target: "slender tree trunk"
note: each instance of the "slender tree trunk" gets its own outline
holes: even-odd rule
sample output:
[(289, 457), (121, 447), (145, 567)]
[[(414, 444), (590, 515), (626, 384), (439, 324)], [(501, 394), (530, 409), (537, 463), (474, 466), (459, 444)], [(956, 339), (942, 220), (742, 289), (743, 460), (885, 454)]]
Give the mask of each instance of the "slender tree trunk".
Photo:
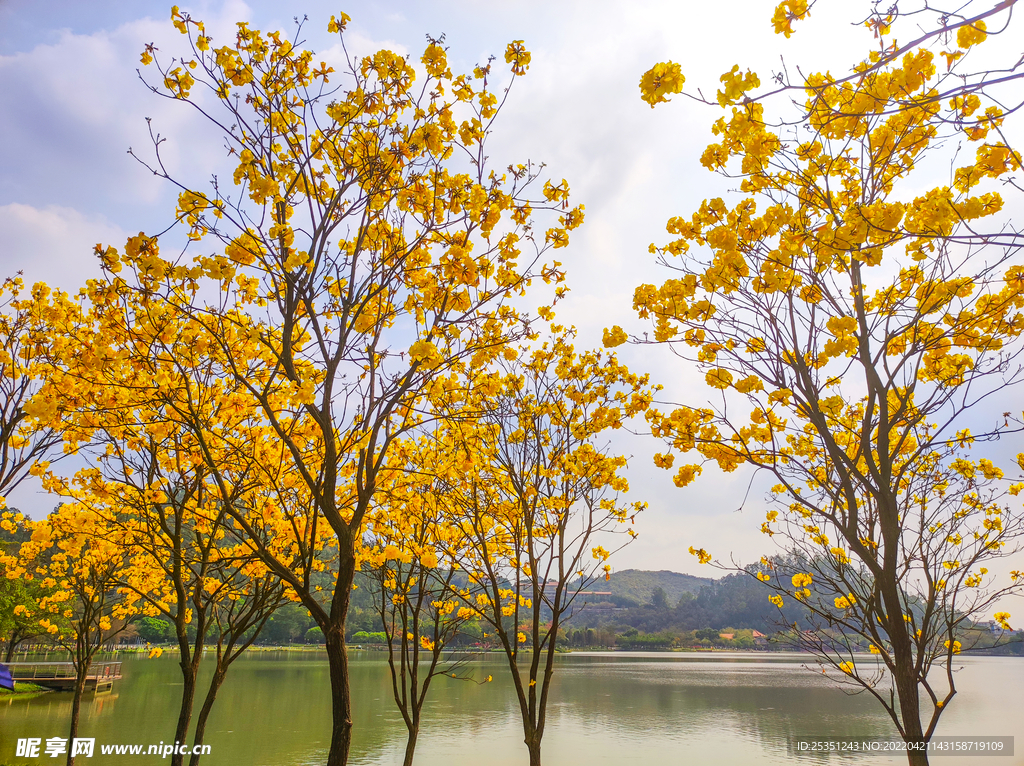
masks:
[(419, 723), (417, 721), (408, 727), (408, 735), (403, 766), (412, 766), (414, 758), (415, 749), (418, 737)]
[[(912, 640), (903, 617), (903, 606), (899, 597), (895, 551), (899, 543), (895, 511), (889, 511), (888, 525), (883, 519), (883, 531), (886, 549), (880, 593), (890, 621), (889, 638), (893, 648), (894, 677), (905, 741), (918, 743), (923, 741), (923, 729), (920, 717), (920, 702)], [(928, 766), (927, 752), (907, 749), (909, 766)]]
[(4, 663), (8, 663), (12, 661), (16, 650), (20, 644), (28, 639), (28, 632), (18, 628), (13, 628), (6, 647)]
[[(331, 741), (326, 766), (347, 766), (351, 744), (352, 730), (351, 695), (349, 668), (345, 638), (346, 620), (355, 574), (354, 540), (344, 539), (339, 535), (338, 543), (340, 558), (330, 609), (323, 624), (318, 620), (319, 626), (323, 632), (329, 667), (329, 675), (331, 684), (332, 724)], [(323, 614), (323, 609), (314, 609), (315, 603), (307, 605), (311, 614)]]
[(191, 756), (188, 766), (198, 766), (201, 757), (199, 750), (204, 741), (205, 727), (219, 690), (227, 673), (227, 667), (218, 663), (212, 679), (203, 705), (196, 722)]
[(352, 725), (350, 685), (347, 654), (344, 637), (344, 622), (339, 626), (331, 625), (324, 632), (324, 636), (329, 665), (329, 672), (331, 684), (332, 712), (332, 734), (327, 766), (346, 766), (350, 750)]
[(78, 661), (73, 698), (72, 710), (67, 747), (67, 757), (66, 762), (67, 766), (73, 766), (75, 761), (73, 745), (78, 732), (82, 698), (84, 694), (86, 679), (90, 664), (91, 656)]
[(530, 766), (541, 766), (541, 738), (536, 736), (525, 740), (529, 751), (529, 762)]
[[(174, 739), (175, 743), (186, 743), (193, 709), (197, 682), (198, 663), (190, 661), (186, 655), (182, 655), (180, 664), (183, 676), (183, 688), (180, 709)], [(176, 752), (172, 754), (171, 766), (183, 766), (184, 760), (184, 754)]]
[[(895, 677), (897, 694), (899, 701), (901, 718), (904, 726), (904, 739), (909, 743), (919, 743), (924, 741), (923, 730), (920, 719), (920, 708), (919, 691), (912, 667), (900, 666), (898, 656), (897, 660)], [(928, 757), (926, 751), (908, 749), (907, 753), (909, 766), (928, 766)]]

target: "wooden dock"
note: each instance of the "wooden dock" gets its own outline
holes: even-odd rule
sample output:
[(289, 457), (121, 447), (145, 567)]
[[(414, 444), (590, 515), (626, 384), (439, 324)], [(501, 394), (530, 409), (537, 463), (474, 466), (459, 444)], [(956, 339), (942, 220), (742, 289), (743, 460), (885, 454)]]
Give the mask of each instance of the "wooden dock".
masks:
[[(14, 680), (30, 682), (56, 690), (69, 691), (74, 689), (76, 678), (75, 666), (70, 662), (13, 662), (8, 665)], [(94, 662), (90, 666), (85, 683), (85, 691), (106, 691), (111, 689), (114, 681), (121, 678), (121, 662)]]

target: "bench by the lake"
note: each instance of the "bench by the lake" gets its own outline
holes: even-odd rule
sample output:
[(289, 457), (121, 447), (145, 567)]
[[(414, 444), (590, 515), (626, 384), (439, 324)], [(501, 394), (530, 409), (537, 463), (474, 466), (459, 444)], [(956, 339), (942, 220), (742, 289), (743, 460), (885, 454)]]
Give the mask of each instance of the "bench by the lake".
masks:
[[(14, 680), (35, 683), (52, 689), (66, 691), (74, 689), (76, 677), (74, 665), (70, 662), (11, 662), (9, 667)], [(111, 689), (114, 681), (121, 678), (121, 662), (95, 662), (90, 665), (84, 687), (88, 691), (105, 691)]]

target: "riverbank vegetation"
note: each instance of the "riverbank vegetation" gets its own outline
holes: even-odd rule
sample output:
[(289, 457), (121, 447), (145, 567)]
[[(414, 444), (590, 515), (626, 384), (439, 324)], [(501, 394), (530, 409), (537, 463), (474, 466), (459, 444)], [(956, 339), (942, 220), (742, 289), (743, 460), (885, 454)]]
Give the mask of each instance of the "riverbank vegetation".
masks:
[(9, 697), (35, 696), (41, 694), (47, 693), (51, 691), (49, 688), (35, 684), (30, 682), (16, 681), (14, 690), (4, 688), (0, 688), (0, 698)]
[[(775, 651), (801, 650), (776, 620), (777, 611), (767, 598), (772, 592), (754, 577), (731, 573), (715, 580), (661, 571), (626, 570), (601, 583), (601, 596), (584, 595), (587, 601), (557, 633), (558, 651), (589, 650), (661, 651), (699, 649)], [(324, 646), (322, 635), (311, 616), (300, 604), (288, 604), (276, 611), (258, 633), (254, 633), (251, 650), (318, 651)], [(346, 638), (351, 649), (387, 650), (389, 640), (378, 615), (373, 612), (367, 574), (359, 574)], [(1024, 654), (1024, 633), (1003, 631), (996, 623), (966, 624), (957, 636), (964, 653), (1010, 656)], [(163, 619), (140, 617), (127, 626), (113, 645), (120, 651), (147, 653), (152, 645), (175, 649), (174, 627)], [(446, 642), (447, 649), (464, 655), (500, 650), (478, 620), (465, 620)], [(658, 583), (695, 581), (698, 593), (683, 590), (674, 605)], [(23, 645), (27, 654), (62, 651), (58, 644), (37, 642)], [(647, 594), (646, 604), (619, 594), (622, 590), (640, 595)], [(804, 614), (799, 626), (806, 631), (811, 625)], [(859, 651), (870, 652), (866, 644), (860, 645)]]

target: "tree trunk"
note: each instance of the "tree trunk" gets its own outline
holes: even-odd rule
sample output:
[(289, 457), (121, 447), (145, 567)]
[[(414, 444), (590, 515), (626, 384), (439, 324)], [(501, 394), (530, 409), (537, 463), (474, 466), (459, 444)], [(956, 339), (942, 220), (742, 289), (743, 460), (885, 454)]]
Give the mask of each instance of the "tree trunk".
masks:
[(928, 766), (929, 762), (928, 758), (927, 751), (908, 751), (908, 762), (909, 766)]
[(418, 735), (419, 724), (415, 723), (408, 727), (408, 737), (403, 766), (412, 766)]
[[(924, 740), (920, 714), (920, 696), (916, 671), (913, 642), (904, 614), (900, 593), (897, 554), (901, 544), (900, 535), (900, 518), (895, 500), (887, 492), (878, 502), (880, 525), (885, 548), (881, 574), (877, 577), (877, 585), (888, 618), (887, 633), (892, 646), (893, 672), (903, 729), (903, 740), (908, 743), (920, 743)], [(927, 752), (908, 749), (907, 754), (910, 766), (928, 766)], [(883, 490), (891, 474), (891, 462), (887, 462), (883, 474)], [(883, 449), (879, 453), (888, 454)]]
[(89, 662), (80, 663), (76, 678), (74, 692), (71, 718), (67, 748), (67, 757), (66, 762), (67, 766), (73, 766), (75, 759), (73, 753), (74, 740), (77, 736), (78, 731), (82, 698), (84, 694), (86, 677), (88, 670)]
[(197, 719), (194, 735), (192, 750), (189, 766), (197, 766), (201, 757), (199, 750), (203, 743), (205, 732), (205, 727), (220, 687), (226, 675), (227, 669), (218, 664), (212, 679), (202, 708)]
[[(899, 706), (900, 717), (903, 725), (903, 738), (908, 743), (919, 743), (924, 741), (924, 734), (920, 716), (920, 694), (916, 675), (912, 641), (906, 626), (902, 619), (903, 614), (895, 576), (891, 576), (881, 589), (883, 601), (890, 616), (889, 637), (893, 648), (894, 678)], [(910, 766), (928, 766), (927, 752), (908, 749), (907, 754)]]
[(332, 710), (332, 734), (327, 766), (346, 766), (351, 744), (352, 719), (351, 714), (351, 699), (348, 668), (348, 661), (344, 637), (344, 623), (340, 626), (331, 626), (323, 632), (328, 657), (331, 686)]
[[(187, 656), (182, 653), (180, 664), (183, 675), (183, 688), (181, 702), (174, 740), (175, 744), (186, 742), (193, 709), (196, 688), (198, 664), (191, 662)], [(176, 747), (171, 759), (171, 766), (183, 766), (184, 760), (184, 755), (177, 751)]]
[[(924, 741), (923, 730), (920, 719), (920, 703), (918, 686), (913, 674), (913, 668), (900, 665), (897, 658), (895, 679), (897, 693), (904, 730), (904, 740), (909, 743), (920, 743)], [(928, 757), (926, 751), (908, 749), (907, 753), (909, 766), (928, 766)]]
[(540, 737), (534, 737), (531, 739), (525, 739), (529, 752), (529, 762), (530, 766), (541, 766), (541, 741)]
[(23, 632), (21, 628), (13, 628), (6, 647), (4, 663), (10, 663), (13, 659), (15, 651), (20, 644), (28, 638), (27, 632)]

